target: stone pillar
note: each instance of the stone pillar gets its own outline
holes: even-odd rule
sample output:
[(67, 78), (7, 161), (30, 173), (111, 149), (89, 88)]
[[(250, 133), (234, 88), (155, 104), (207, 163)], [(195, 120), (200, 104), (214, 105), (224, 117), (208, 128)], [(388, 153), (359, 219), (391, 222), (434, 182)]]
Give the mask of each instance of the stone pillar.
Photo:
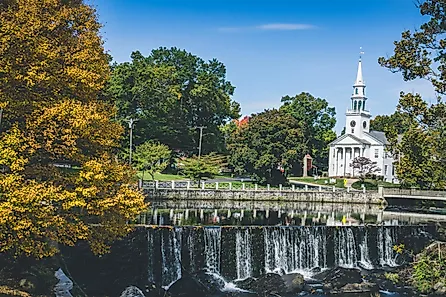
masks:
[(227, 212), (227, 217), (230, 218), (231, 216), (231, 211), (229, 208)]
[(305, 191), (308, 191), (308, 185), (305, 185)]
[(258, 185), (256, 183), (255, 185), (255, 191), (259, 190), (258, 189)]
[(245, 188), (245, 183), (242, 183), (242, 189), (244, 192)]
[(190, 181), (187, 181), (187, 190), (189, 190), (191, 185)]
[(282, 191), (282, 184), (279, 184), (279, 191)]
[(265, 212), (265, 218), (269, 218), (269, 210), (268, 208)]
[(295, 191), (295, 185), (293, 183), (292, 187), (292, 191)]
[(270, 186), (271, 185), (267, 184), (267, 190), (270, 191)]
[(256, 218), (257, 212), (257, 210), (255, 209), (253, 209), (253, 218)]
[(185, 219), (188, 220), (189, 216), (189, 209), (186, 209), (185, 212)]
[(204, 213), (203, 209), (200, 209), (200, 218), (202, 221), (204, 217)]
[(174, 189), (175, 189), (175, 183), (172, 179), (171, 184), (171, 188)]
[(232, 190), (232, 182), (229, 182), (229, 190)]
[(159, 189), (159, 182), (157, 179), (155, 182), (155, 189)]
[(202, 182), (202, 190), (206, 189), (205, 188), (205, 182)]
[(218, 190), (219, 188), (219, 184), (217, 181), (215, 184), (215, 189)]
[(322, 186), (319, 186), (319, 192), (323, 191), (322, 190)]

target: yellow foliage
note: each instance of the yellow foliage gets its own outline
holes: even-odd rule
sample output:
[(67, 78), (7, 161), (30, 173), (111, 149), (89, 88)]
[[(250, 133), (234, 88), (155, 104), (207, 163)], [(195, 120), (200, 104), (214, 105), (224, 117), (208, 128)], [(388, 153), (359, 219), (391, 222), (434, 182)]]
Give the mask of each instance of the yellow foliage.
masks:
[[(0, 252), (31, 255), (39, 258), (53, 255), (58, 252), (58, 244), (73, 245), (79, 240), (88, 240), (94, 252), (105, 253), (112, 241), (126, 235), (131, 229), (128, 221), (133, 219), (146, 207), (142, 193), (135, 189), (132, 170), (126, 165), (118, 163), (114, 156), (123, 129), (113, 121), (115, 110), (98, 99), (109, 73), (108, 61), (99, 34), (100, 25), (96, 19), (95, 11), (81, 0), (13, 0), (0, 3), (0, 106), (3, 110), (2, 127), (0, 131)], [(58, 163), (71, 164), (71, 169), (56, 167)]]

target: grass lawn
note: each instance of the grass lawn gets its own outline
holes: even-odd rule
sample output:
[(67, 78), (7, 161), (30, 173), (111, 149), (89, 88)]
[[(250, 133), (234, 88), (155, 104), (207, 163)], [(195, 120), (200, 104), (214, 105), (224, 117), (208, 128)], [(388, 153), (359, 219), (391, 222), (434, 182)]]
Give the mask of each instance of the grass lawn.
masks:
[[(188, 180), (188, 178), (182, 175), (169, 174), (155, 173), (154, 175), (154, 179), (159, 181), (163, 181), (182, 180)], [(146, 172), (144, 178), (146, 180), (151, 180), (151, 176)], [(137, 174), (138, 178), (142, 178), (142, 172), (138, 172)]]
[(315, 180), (313, 177), (290, 177), (287, 179), (292, 180), (299, 181), (309, 183), (327, 186), (335, 186), (338, 188), (344, 188), (344, 180), (342, 179), (336, 179), (336, 183), (334, 184), (330, 184), (329, 182), (330, 178), (320, 178)]

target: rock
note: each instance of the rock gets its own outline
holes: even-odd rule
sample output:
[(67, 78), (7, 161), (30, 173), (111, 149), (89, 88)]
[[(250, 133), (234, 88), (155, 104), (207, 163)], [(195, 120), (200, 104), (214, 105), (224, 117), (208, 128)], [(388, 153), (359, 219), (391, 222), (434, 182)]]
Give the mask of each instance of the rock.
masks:
[(35, 285), (31, 280), (27, 279), (24, 278), (19, 281), (19, 285), (21, 289), (23, 289), (27, 291), (34, 291), (35, 287)]
[(129, 286), (121, 293), (120, 297), (145, 297), (144, 293), (138, 288), (134, 286)]
[(184, 276), (171, 285), (168, 291), (169, 294), (174, 297), (180, 296), (185, 297), (205, 296), (210, 293), (207, 288), (200, 282), (194, 277), (190, 276)]
[(298, 273), (293, 273), (291, 274), (287, 274), (282, 276), (282, 281), (283, 279), (286, 289), (285, 287), (285, 292), (288, 293), (300, 293), (305, 285), (305, 281), (303, 275), (302, 275)]
[(379, 290), (378, 286), (374, 283), (362, 282), (364, 283), (355, 283), (347, 284), (341, 288), (340, 287), (339, 292), (344, 293), (360, 293), (375, 292)]
[(279, 274), (271, 273), (267, 273), (258, 278), (252, 286), (252, 290), (262, 295), (263, 296), (267, 296), (271, 294), (276, 294), (280, 295), (286, 293), (286, 286), (284, 281), (280, 275)]
[(330, 290), (331, 288), (339, 289), (347, 284), (360, 283), (362, 282), (362, 277), (360, 271), (356, 269), (352, 269), (346, 268), (338, 267), (329, 271), (325, 276), (323, 280), (325, 284), (325, 288)]
[(249, 277), (243, 280), (234, 281), (235, 286), (238, 288), (249, 291), (254, 291), (256, 281), (258, 280), (252, 277)]
[(214, 293), (219, 292), (225, 287), (225, 282), (221, 276), (217, 274), (204, 271), (201, 271), (194, 274), (193, 277), (197, 279), (201, 284), (205, 286), (210, 293)]

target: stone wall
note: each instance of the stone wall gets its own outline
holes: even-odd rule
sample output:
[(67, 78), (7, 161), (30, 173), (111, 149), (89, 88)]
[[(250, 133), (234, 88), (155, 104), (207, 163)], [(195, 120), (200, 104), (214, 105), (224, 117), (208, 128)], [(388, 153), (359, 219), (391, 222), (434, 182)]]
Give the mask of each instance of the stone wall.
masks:
[(145, 189), (148, 200), (156, 200), (160, 199), (179, 200), (226, 201), (224, 200), (239, 201), (272, 201), (295, 202), (307, 202), (330, 203), (352, 203), (375, 204), (382, 204), (386, 202), (379, 196), (378, 192), (356, 192), (338, 191), (334, 192), (326, 191), (290, 191), (242, 190), (198, 190), (176, 189)]

